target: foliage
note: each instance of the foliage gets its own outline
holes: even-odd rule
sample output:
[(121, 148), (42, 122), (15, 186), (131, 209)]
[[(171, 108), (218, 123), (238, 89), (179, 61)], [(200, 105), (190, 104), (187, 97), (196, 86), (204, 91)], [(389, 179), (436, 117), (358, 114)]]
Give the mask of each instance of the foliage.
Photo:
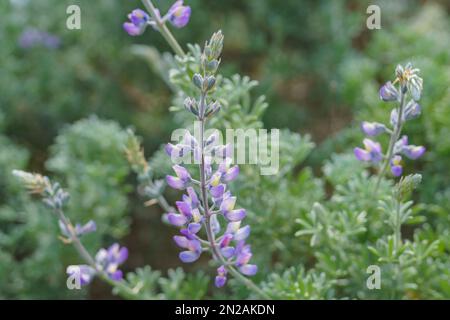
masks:
[[(231, 280), (228, 288), (213, 288), (211, 264), (201, 259), (196, 266), (179, 266), (169, 230), (159, 218), (166, 210), (163, 199), (172, 204), (179, 195), (166, 189), (163, 178), (172, 171), (162, 143), (169, 140), (171, 131), (178, 127), (191, 129), (192, 118), (184, 109), (185, 98), (199, 94), (192, 82), (193, 75), (201, 71), (201, 47), (211, 33), (221, 28), (226, 37), (221, 70), (210, 98), (221, 102), (222, 110), (209, 123), (223, 132), (228, 128), (280, 128), (280, 169), (278, 175), (262, 176), (257, 165), (241, 165), (241, 175), (229, 186), (247, 212), (246, 220), (251, 227), (252, 261), (260, 267), (253, 281), (273, 299), (448, 299), (450, 295), (450, 191), (449, 158), (450, 94), (449, 6), (443, 1), (375, 1), (382, 7), (382, 30), (368, 31), (365, 26), (367, 1), (250, 0), (246, 1), (184, 1), (193, 8), (189, 26), (173, 32), (187, 54), (183, 57), (174, 56), (158, 32), (147, 32), (139, 38), (131, 38), (119, 28), (129, 12), (141, 2), (103, 1), (40, 1), (0, 1), (0, 39), (0, 60), (4, 62), (0, 78), (0, 298), (67, 298), (110, 297), (96, 279), (91, 289), (67, 291), (65, 266), (80, 262), (75, 250), (58, 239), (59, 228), (56, 219), (31, 195), (25, 194), (11, 174), (12, 169), (46, 172), (72, 194), (66, 212), (71, 221), (84, 223), (93, 218), (99, 231), (82, 238), (89, 253), (116, 240), (130, 247), (130, 258), (123, 270), (145, 265), (127, 273), (122, 286), (113, 286), (111, 292), (125, 298), (156, 299), (236, 299), (259, 298), (239, 281)], [(368, 119), (386, 123), (390, 112), (377, 96), (382, 79), (393, 79), (392, 68), (410, 61), (419, 68), (424, 79), (423, 115), (404, 129), (413, 142), (427, 147), (424, 159), (407, 165), (404, 171), (421, 173), (420, 186), (414, 174), (398, 182), (383, 177), (376, 193), (376, 171), (355, 159), (350, 150), (360, 142), (359, 120)], [(57, 36), (62, 41), (59, 47), (22, 48), (18, 39), (30, 26)], [(82, 8), (82, 30), (72, 32), (64, 28), (66, 5), (75, 3)], [(381, 267), (381, 289), (369, 290), (366, 283), (371, 265)], [(138, 173), (137, 193), (145, 198), (146, 208), (130, 186), (136, 180), (129, 173)], [(124, 148), (135, 151), (134, 165), (128, 166)], [(162, 12), (167, 12), (171, 1), (155, 1)], [(147, 235), (165, 234), (152, 242), (150, 253)], [(133, 132), (122, 129), (131, 125)]]

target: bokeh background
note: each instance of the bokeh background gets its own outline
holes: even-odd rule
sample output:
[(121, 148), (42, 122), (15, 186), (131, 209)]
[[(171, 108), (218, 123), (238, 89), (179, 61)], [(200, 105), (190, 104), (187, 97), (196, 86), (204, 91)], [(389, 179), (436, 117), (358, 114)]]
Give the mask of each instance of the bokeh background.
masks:
[[(18, 168), (44, 173), (61, 181), (72, 192), (68, 216), (83, 221), (94, 218), (100, 231), (86, 239), (89, 249), (118, 240), (131, 250), (125, 271), (146, 265), (165, 274), (168, 269), (181, 266), (171, 240), (174, 230), (161, 222), (162, 211), (157, 206), (145, 207), (135, 190), (135, 179), (122, 152), (127, 128), (132, 127), (143, 140), (146, 154), (149, 158), (169, 137), (178, 124), (170, 110), (172, 91), (161, 78), (158, 67), (132, 52), (131, 45), (146, 43), (162, 52), (171, 50), (155, 31), (136, 38), (128, 36), (121, 28), (127, 13), (142, 4), (138, 1), (102, 0), (1, 0), (0, 5), (0, 298), (112, 298), (108, 287), (97, 280), (89, 290), (70, 291), (65, 288), (65, 265), (77, 262), (76, 253), (57, 239), (57, 223), (42, 205), (25, 194), (11, 175), (11, 169)], [(238, 73), (258, 81), (259, 85), (252, 90), (252, 96), (265, 95), (269, 105), (261, 120), (266, 128), (287, 128), (302, 135), (309, 134), (316, 145), (292, 171), (301, 173), (299, 180), (322, 176), (322, 167), (333, 153), (347, 152), (362, 139), (357, 123), (363, 119), (386, 120), (389, 110), (378, 98), (377, 91), (382, 82), (393, 78), (394, 65), (410, 61), (420, 68), (425, 82), (422, 102), (424, 115), (405, 129), (417, 144), (424, 144), (429, 151), (422, 160), (410, 165), (407, 170), (420, 172), (426, 177), (416, 200), (433, 205), (430, 221), (437, 220), (434, 232), (449, 235), (450, 179), (450, 1), (405, 0), (395, 1), (230, 0), (224, 1), (190, 0), (185, 2), (192, 7), (191, 21), (186, 28), (174, 31), (175, 36), (184, 47), (188, 43), (203, 43), (215, 30), (222, 29), (225, 36), (221, 73), (228, 76)], [(366, 25), (366, 8), (370, 3), (381, 6), (381, 30), (367, 30)], [(72, 4), (80, 5), (82, 30), (67, 30), (66, 25), (66, 7)], [(285, 206), (305, 211), (310, 210), (310, 204), (294, 197)], [(287, 265), (301, 258), (297, 256), (279, 257), (275, 254), (266, 259)], [(164, 13), (172, 1), (155, 1)], [(262, 236), (253, 251), (264, 250)], [(199, 266), (183, 266), (187, 273), (203, 267)], [(278, 225), (290, 224), (288, 215)], [(279, 250), (287, 250), (281, 240)], [(177, 195), (168, 193), (173, 201)], [(286, 234), (287, 241), (294, 237)]]

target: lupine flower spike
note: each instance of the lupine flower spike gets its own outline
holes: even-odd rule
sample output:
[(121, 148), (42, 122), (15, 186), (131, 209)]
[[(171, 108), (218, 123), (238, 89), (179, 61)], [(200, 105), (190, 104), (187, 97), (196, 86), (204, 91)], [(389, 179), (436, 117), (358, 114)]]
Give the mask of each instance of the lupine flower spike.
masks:
[(377, 188), (389, 165), (390, 166), (392, 175), (398, 177), (402, 175), (403, 171), (403, 160), (402, 155), (412, 160), (420, 158), (425, 153), (425, 147), (413, 145), (409, 145), (407, 136), (400, 137), (402, 128), (405, 122), (417, 118), (421, 113), (422, 108), (417, 102), (421, 96), (423, 88), (423, 80), (419, 76), (419, 69), (413, 68), (410, 62), (405, 67), (398, 65), (395, 71), (396, 77), (393, 82), (389, 81), (382, 86), (379, 91), (379, 95), (382, 100), (388, 102), (396, 102), (400, 105), (392, 110), (390, 116), (390, 128), (383, 123), (362, 121), (361, 128), (365, 135), (372, 137), (385, 133), (390, 134), (390, 142), (385, 154), (382, 153), (382, 149), (380, 144), (367, 138), (363, 140), (365, 148), (355, 148), (354, 151), (356, 158), (361, 161), (377, 164), (383, 159), (377, 183)]
[[(228, 274), (232, 273), (238, 277), (255, 275), (257, 271), (257, 266), (249, 262), (252, 256), (250, 245), (246, 241), (250, 233), (250, 226), (243, 226), (242, 222), (246, 215), (246, 210), (237, 206), (237, 199), (228, 188), (227, 184), (237, 178), (240, 167), (232, 165), (230, 146), (216, 145), (217, 132), (208, 137), (203, 137), (203, 131), (207, 119), (220, 110), (220, 104), (215, 101), (208, 101), (208, 92), (214, 88), (215, 82), (215, 76), (220, 60), (220, 56), (223, 45), (223, 37), (220, 31), (212, 36), (211, 40), (207, 42), (201, 59), (203, 74), (194, 74), (193, 82), (200, 92), (200, 99), (187, 98), (185, 102), (186, 109), (201, 123), (200, 141), (187, 133), (182, 142), (176, 145), (170, 144), (166, 145), (166, 151), (173, 161), (189, 155), (195, 160), (200, 162), (200, 180), (196, 184), (187, 169), (178, 164), (173, 166), (175, 176), (166, 176), (167, 184), (177, 190), (187, 190), (180, 201), (176, 202), (177, 212), (168, 212), (164, 219), (173, 225), (180, 228), (180, 235), (174, 236), (174, 241), (182, 250), (179, 255), (180, 260), (186, 263), (191, 263), (197, 260), (203, 252), (208, 251), (219, 266), (215, 280), (215, 285), (220, 288), (226, 284)], [(217, 166), (214, 166), (214, 159), (218, 160)], [(179, 1), (174, 6), (179, 6), (183, 2)], [(226, 223), (225, 229), (220, 225)], [(179, 7), (175, 10), (183, 10)]]

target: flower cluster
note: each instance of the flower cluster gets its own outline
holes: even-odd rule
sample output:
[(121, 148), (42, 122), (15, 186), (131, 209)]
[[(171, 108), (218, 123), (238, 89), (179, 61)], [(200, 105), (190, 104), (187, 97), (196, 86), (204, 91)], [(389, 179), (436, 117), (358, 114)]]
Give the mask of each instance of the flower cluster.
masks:
[(117, 268), (128, 258), (128, 252), (127, 248), (114, 244), (107, 249), (100, 249), (93, 260), (80, 241), (80, 237), (86, 234), (96, 231), (97, 227), (95, 222), (92, 219), (83, 225), (78, 223), (74, 226), (64, 214), (63, 209), (69, 198), (69, 194), (57, 183), (53, 183), (46, 177), (39, 174), (34, 174), (19, 170), (13, 170), (13, 175), (20, 179), (25, 186), (30, 192), (41, 196), (43, 201), (48, 207), (52, 209), (58, 221), (62, 236), (61, 238), (65, 244), (73, 243), (81, 256), (89, 264), (75, 265), (71, 265), (67, 267), (67, 275), (79, 277), (80, 285), (86, 285), (90, 283), (95, 275), (100, 274), (114, 281), (120, 281), (123, 276), (123, 272)]
[[(222, 145), (218, 143), (218, 131), (204, 138), (204, 128), (206, 120), (220, 110), (220, 104), (215, 101), (207, 101), (207, 93), (215, 87), (215, 74), (220, 63), (219, 59), (223, 44), (223, 37), (220, 31), (212, 36), (211, 40), (207, 42), (201, 58), (201, 69), (204, 74), (194, 74), (193, 82), (200, 92), (199, 102), (193, 98), (187, 98), (185, 102), (186, 109), (192, 113), (201, 124), (200, 137), (194, 137), (188, 131), (178, 145), (169, 144), (165, 147), (167, 154), (174, 160), (190, 155), (199, 163), (200, 173), (200, 180), (194, 179), (186, 168), (179, 164), (173, 166), (175, 176), (166, 176), (167, 184), (174, 189), (186, 191), (181, 200), (176, 202), (177, 212), (169, 212), (164, 216), (169, 223), (180, 228), (180, 234), (174, 237), (175, 244), (184, 250), (180, 252), (179, 257), (183, 262), (188, 263), (196, 261), (204, 251), (210, 251), (219, 266), (215, 283), (218, 288), (224, 286), (227, 280), (227, 273), (236, 267), (242, 274), (249, 276), (254, 275), (257, 271), (257, 266), (249, 263), (252, 256), (251, 247), (245, 242), (250, 233), (250, 225), (243, 226), (242, 221), (246, 215), (246, 209), (236, 208), (236, 198), (228, 188), (227, 184), (239, 175), (239, 166), (232, 165), (231, 150), (230, 145)], [(206, 235), (206, 239), (201, 238), (202, 229)], [(224, 223), (227, 225), (221, 230)]]
[(131, 36), (137, 36), (143, 34), (147, 26), (151, 26), (157, 29), (161, 25), (167, 21), (177, 28), (181, 28), (187, 25), (189, 21), (191, 13), (191, 7), (183, 5), (183, 0), (178, 0), (171, 6), (166, 15), (162, 17), (161, 16), (158, 9), (155, 9), (155, 20), (146, 12), (140, 9), (136, 9), (131, 12), (128, 16), (129, 22), (125, 22), (123, 25), (124, 30)]
[[(391, 112), (390, 119), (390, 127), (378, 122), (362, 122), (361, 127), (366, 136), (373, 137), (386, 133), (391, 136), (390, 143), (386, 154), (383, 154), (381, 144), (368, 138), (363, 139), (364, 148), (355, 147), (354, 151), (355, 155), (358, 160), (376, 164), (384, 160), (384, 164), (382, 168), (382, 175), (389, 164), (392, 174), (397, 177), (401, 176), (403, 171), (402, 164), (402, 155), (413, 160), (417, 159), (423, 155), (425, 151), (425, 147), (421, 146), (409, 145), (407, 136), (400, 137), (401, 131), (405, 122), (416, 118), (421, 114), (421, 106), (416, 102), (420, 99), (423, 87), (423, 80), (418, 75), (419, 69), (413, 67), (409, 62), (405, 67), (398, 65), (395, 71), (396, 77), (393, 82), (389, 81), (380, 88), (379, 95), (383, 101), (392, 102), (398, 102), (399, 106), (394, 108)], [(406, 103), (408, 96), (410, 100)]]
[(66, 273), (70, 276), (76, 275), (80, 277), (80, 283), (82, 286), (90, 283), (96, 274), (102, 272), (106, 274), (111, 280), (118, 281), (122, 280), (123, 276), (123, 272), (117, 268), (125, 262), (128, 257), (128, 249), (119, 245), (116, 242), (107, 249), (102, 248), (97, 253), (95, 257), (95, 266), (85, 265), (71, 265), (67, 267)]

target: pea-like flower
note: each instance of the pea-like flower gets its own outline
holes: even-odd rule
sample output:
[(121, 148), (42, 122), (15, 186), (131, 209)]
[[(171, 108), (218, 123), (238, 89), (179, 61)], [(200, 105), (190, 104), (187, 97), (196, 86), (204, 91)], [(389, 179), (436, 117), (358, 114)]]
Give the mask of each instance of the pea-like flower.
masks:
[(408, 145), (408, 146), (403, 147), (402, 152), (404, 155), (410, 159), (415, 160), (419, 158), (424, 154), (426, 150), (425, 147), (421, 146), (412, 145)]
[(232, 196), (230, 196), (223, 200), (220, 206), (220, 209), (223, 214), (228, 221), (236, 222), (237, 221), (241, 221), (246, 215), (246, 210), (244, 209), (234, 209), (236, 201), (236, 197)]
[(124, 263), (128, 257), (128, 249), (125, 247), (121, 247), (116, 242), (107, 249), (100, 249), (97, 253), (95, 257), (96, 265), (98, 270), (103, 271), (113, 280), (118, 281), (122, 279), (123, 275), (122, 271), (118, 269), (119, 265)]
[[(73, 229), (74, 232), (77, 237), (81, 236), (88, 233), (95, 232), (96, 230), (96, 223), (92, 220), (91, 220), (84, 225), (82, 225), (77, 223)], [(69, 231), (67, 226), (60, 220), (59, 221), (59, 226), (61, 231), (63, 235), (69, 239), (72, 237), (71, 232)]]
[(80, 276), (80, 285), (88, 285), (99, 271), (105, 274), (111, 279), (115, 281), (120, 281), (123, 277), (123, 272), (117, 268), (125, 262), (128, 257), (128, 249), (119, 245), (116, 242), (107, 249), (102, 248), (97, 253), (95, 257), (95, 268), (87, 265), (71, 265), (67, 267), (66, 273), (70, 276)]
[(178, 28), (181, 28), (187, 25), (189, 21), (191, 13), (191, 8), (188, 6), (183, 5), (183, 0), (179, 0), (174, 3), (169, 10), (167, 14), (167, 20), (173, 25)]
[(144, 11), (140, 9), (134, 9), (128, 16), (130, 22), (125, 22), (123, 25), (124, 30), (130, 35), (133, 36), (137, 36), (143, 34), (147, 26), (149, 25), (150, 19), (149, 15)]
[(377, 122), (371, 122), (363, 121), (361, 124), (361, 128), (364, 133), (368, 136), (376, 136), (387, 131), (385, 125)]
[(397, 177), (402, 175), (403, 168), (402, 167), (402, 157), (398, 155), (395, 155), (392, 159), (390, 165), (391, 163), (391, 171), (394, 176)]
[(190, 182), (191, 181), (191, 177), (187, 169), (179, 165), (174, 165), (173, 168), (176, 174), (176, 177), (172, 176), (166, 176), (166, 180), (169, 186), (173, 187), (171, 188), (182, 190), (186, 188)]
[(222, 287), (226, 284), (227, 278), (227, 270), (222, 264), (217, 270), (217, 275), (215, 279), (215, 284), (218, 288)]
[(397, 101), (399, 98), (399, 94), (397, 90), (390, 80), (386, 83), (380, 88), (379, 93), (380, 98), (384, 101)]
[(381, 145), (377, 142), (375, 142), (370, 139), (366, 138), (363, 142), (365, 148), (364, 149), (357, 147), (354, 149), (354, 153), (357, 159), (361, 161), (376, 163), (377, 163), (382, 160), (382, 154)]
[(242, 273), (248, 276), (251, 276), (256, 274), (258, 269), (256, 265), (250, 264), (248, 263), (252, 256), (252, 254), (250, 246), (241, 241), (242, 242), (239, 242), (236, 248), (236, 265)]
[(420, 116), (421, 112), (421, 107), (416, 101), (412, 100), (405, 106), (404, 116), (404, 120), (412, 120)]
[(195, 261), (200, 257), (202, 250), (201, 244), (199, 240), (198, 240), (193, 236), (187, 232), (184, 232), (185, 236), (174, 236), (174, 241), (181, 249), (188, 249), (179, 253), (179, 257), (182, 262), (187, 263), (191, 263)]
[(95, 277), (96, 271), (95, 269), (87, 265), (70, 265), (66, 268), (66, 272), (69, 277), (79, 277), (80, 285), (83, 286), (88, 285), (93, 279)]

